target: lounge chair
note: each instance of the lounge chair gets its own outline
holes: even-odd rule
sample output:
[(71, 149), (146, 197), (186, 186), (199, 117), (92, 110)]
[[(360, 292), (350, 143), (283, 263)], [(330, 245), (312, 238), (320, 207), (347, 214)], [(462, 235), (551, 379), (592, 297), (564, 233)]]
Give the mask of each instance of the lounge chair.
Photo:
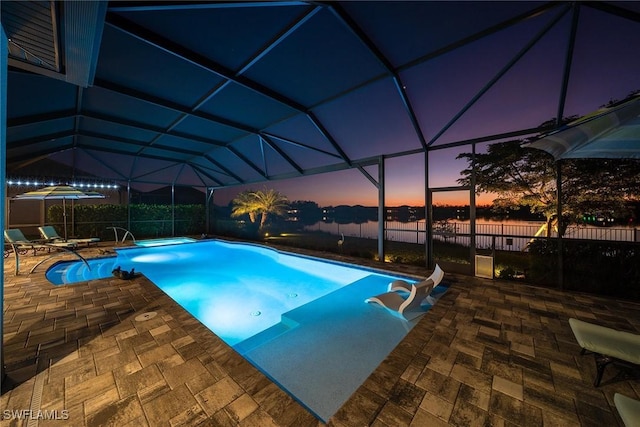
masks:
[(69, 249), (74, 250), (77, 246), (77, 244), (73, 242), (47, 243), (47, 242), (32, 241), (26, 238), (20, 229), (8, 229), (4, 231), (5, 241), (13, 246), (20, 251), (24, 251), (33, 250), (34, 255), (36, 255), (37, 250), (42, 250), (47, 249), (49, 250), (57, 248)]
[[(412, 284), (410, 288), (409, 295), (405, 297), (399, 292), (393, 291), (388, 292), (371, 297), (364, 301), (368, 303), (376, 303), (397, 314), (406, 318), (405, 312), (419, 310), (422, 303), (429, 295), (433, 287), (433, 283), (429, 281), (430, 282), (422, 282), (418, 284)], [(421, 310), (419, 314), (423, 314)]]
[(628, 332), (618, 330), (582, 321), (574, 318), (570, 318), (569, 323), (579, 345), (582, 347), (581, 354), (586, 354), (586, 352), (590, 352), (594, 354), (597, 372), (594, 384), (595, 388), (599, 386), (606, 366), (612, 363), (640, 365), (640, 335)]
[(615, 392), (614, 397), (614, 401), (616, 408), (622, 419), (626, 427), (634, 427), (640, 425), (640, 401)]
[(37, 227), (42, 237), (50, 243), (56, 243), (73, 242), (77, 244), (87, 244), (88, 247), (92, 243), (96, 243), (100, 241), (100, 238), (81, 238), (79, 239), (75, 238), (66, 240), (57, 233), (56, 229), (52, 226), (44, 226), (40, 227)]
[[(434, 289), (440, 283), (444, 276), (444, 272), (437, 263), (435, 268), (431, 275), (416, 285), (420, 285), (427, 284), (430, 282), (432, 283)], [(398, 279), (390, 283), (388, 287), (389, 292), (397, 291), (410, 292), (412, 284), (402, 279)]]

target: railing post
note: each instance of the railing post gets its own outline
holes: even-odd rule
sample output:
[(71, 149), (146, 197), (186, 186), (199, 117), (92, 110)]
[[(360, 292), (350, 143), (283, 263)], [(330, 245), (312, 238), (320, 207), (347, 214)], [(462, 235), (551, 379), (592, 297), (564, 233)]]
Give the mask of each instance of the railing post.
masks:
[(558, 283), (560, 290), (564, 289), (563, 276), (564, 278), (563, 265), (563, 241), (562, 236), (563, 232), (562, 215), (562, 179), (561, 174), (562, 170), (561, 165), (561, 160), (556, 161), (557, 175), (557, 180), (556, 184), (557, 188), (557, 223), (558, 231), (557, 235), (558, 257)]
[(385, 240), (386, 236), (385, 229), (385, 167), (385, 161), (384, 156), (380, 156), (378, 163), (378, 257), (381, 262), (385, 262)]

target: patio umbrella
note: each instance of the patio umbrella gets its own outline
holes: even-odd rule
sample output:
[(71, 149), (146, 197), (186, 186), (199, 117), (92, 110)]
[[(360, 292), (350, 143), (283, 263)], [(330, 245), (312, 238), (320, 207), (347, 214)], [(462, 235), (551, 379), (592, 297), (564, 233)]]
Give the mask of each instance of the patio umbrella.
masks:
[(103, 198), (106, 196), (97, 192), (91, 191), (86, 192), (71, 186), (65, 185), (59, 185), (57, 186), (51, 186), (28, 192), (18, 195), (13, 198), (15, 200), (63, 200), (63, 206), (64, 236), (67, 240), (67, 225), (66, 204), (66, 200), (90, 199)]
[(534, 142), (523, 145), (527, 147), (541, 149), (553, 155), (556, 160), (574, 158), (619, 158), (640, 159), (640, 94), (637, 94), (627, 101), (611, 107), (598, 110), (566, 125), (557, 131), (551, 133)]

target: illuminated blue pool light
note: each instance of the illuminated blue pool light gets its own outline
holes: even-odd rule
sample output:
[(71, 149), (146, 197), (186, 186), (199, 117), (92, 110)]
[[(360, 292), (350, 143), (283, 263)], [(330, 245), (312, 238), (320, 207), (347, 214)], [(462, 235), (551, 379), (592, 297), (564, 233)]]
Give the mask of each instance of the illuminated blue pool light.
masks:
[(135, 241), (135, 245), (142, 247), (151, 247), (177, 244), (188, 243), (196, 242), (196, 240), (191, 238), (185, 237), (175, 237), (171, 238), (165, 238), (155, 239), (139, 240)]

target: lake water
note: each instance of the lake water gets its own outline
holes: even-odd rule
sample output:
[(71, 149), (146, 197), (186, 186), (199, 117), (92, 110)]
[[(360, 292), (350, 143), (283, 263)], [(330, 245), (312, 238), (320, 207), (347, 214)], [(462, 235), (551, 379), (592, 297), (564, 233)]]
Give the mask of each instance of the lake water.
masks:
[[(491, 248), (495, 236), (496, 249), (520, 251), (524, 249), (533, 236), (546, 236), (543, 221), (497, 220), (485, 219), (477, 219), (476, 224), (476, 242), (478, 248)], [(575, 225), (568, 228), (565, 238), (619, 241), (640, 241), (640, 228), (615, 226), (611, 227), (601, 227), (590, 225)], [(344, 233), (345, 241), (350, 237), (357, 237), (373, 239), (377, 239), (378, 231), (378, 221), (370, 221), (362, 224), (344, 224), (320, 222), (304, 228), (309, 231), (322, 231), (339, 236)], [(426, 233), (426, 224), (424, 220), (410, 222), (386, 221), (386, 240), (391, 241), (397, 241), (424, 244)], [(435, 222), (434, 227), (434, 238), (437, 240), (466, 245), (470, 243), (470, 220), (448, 220), (444, 222)], [(557, 233), (552, 230), (551, 237), (557, 237)]]

